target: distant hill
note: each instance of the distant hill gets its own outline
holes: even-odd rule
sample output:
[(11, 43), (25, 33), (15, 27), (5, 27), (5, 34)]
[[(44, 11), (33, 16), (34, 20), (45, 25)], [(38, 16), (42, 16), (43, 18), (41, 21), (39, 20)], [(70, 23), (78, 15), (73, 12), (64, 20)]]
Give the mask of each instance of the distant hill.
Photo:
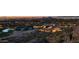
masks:
[(79, 19), (79, 16), (56, 16), (52, 18), (61, 19)]

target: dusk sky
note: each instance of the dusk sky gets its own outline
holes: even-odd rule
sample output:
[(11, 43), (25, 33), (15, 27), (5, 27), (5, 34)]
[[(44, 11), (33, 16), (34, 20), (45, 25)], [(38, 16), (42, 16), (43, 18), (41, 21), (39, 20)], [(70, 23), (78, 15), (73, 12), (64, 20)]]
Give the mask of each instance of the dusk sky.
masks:
[[(46, 17), (50, 17), (48, 16), (0, 16), (0, 19), (5, 19), (6, 17), (6, 19), (19, 18), (39, 18)], [(59, 19), (59, 18), (62, 19), (79, 19), (79, 16), (51, 16), (51, 17)]]
[(37, 17), (42, 17), (40, 16), (0, 16), (0, 18), (4, 18), (2, 17), (9, 18), (26, 18)]

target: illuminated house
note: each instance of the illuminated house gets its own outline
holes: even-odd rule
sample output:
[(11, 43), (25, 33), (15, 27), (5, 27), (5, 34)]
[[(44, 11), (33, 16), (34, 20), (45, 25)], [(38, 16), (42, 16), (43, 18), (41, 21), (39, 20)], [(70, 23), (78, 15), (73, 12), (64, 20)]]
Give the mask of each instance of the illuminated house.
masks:
[(54, 32), (58, 32), (63, 31), (59, 28), (55, 28), (51, 31)]
[(41, 26), (33, 26), (33, 28), (38, 28), (36, 29), (45, 28), (47, 27), (43, 25)]
[(40, 32), (58, 32), (62, 31), (61, 28), (48, 28), (44, 29), (39, 29)]

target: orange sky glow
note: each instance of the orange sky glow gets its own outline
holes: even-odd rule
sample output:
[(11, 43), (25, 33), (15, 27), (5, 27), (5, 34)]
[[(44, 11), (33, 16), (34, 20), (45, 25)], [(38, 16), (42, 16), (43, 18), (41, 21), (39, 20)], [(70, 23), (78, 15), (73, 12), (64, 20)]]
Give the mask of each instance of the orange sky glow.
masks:
[(13, 19), (24, 18), (37, 18), (48, 17), (46, 16), (0, 16), (0, 20), (7, 19)]

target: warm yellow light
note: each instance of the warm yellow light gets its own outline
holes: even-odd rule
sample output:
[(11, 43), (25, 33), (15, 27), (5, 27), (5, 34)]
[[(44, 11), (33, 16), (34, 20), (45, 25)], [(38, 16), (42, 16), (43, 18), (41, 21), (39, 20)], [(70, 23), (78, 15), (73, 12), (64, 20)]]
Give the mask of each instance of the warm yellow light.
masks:
[(43, 29), (39, 29), (39, 31), (44, 32), (44, 30)]
[(63, 31), (59, 28), (55, 28), (51, 31), (54, 32), (56, 32)]
[(52, 32), (56, 32), (56, 30), (52, 30)]
[(47, 27), (43, 25), (43, 28), (45, 28)]

